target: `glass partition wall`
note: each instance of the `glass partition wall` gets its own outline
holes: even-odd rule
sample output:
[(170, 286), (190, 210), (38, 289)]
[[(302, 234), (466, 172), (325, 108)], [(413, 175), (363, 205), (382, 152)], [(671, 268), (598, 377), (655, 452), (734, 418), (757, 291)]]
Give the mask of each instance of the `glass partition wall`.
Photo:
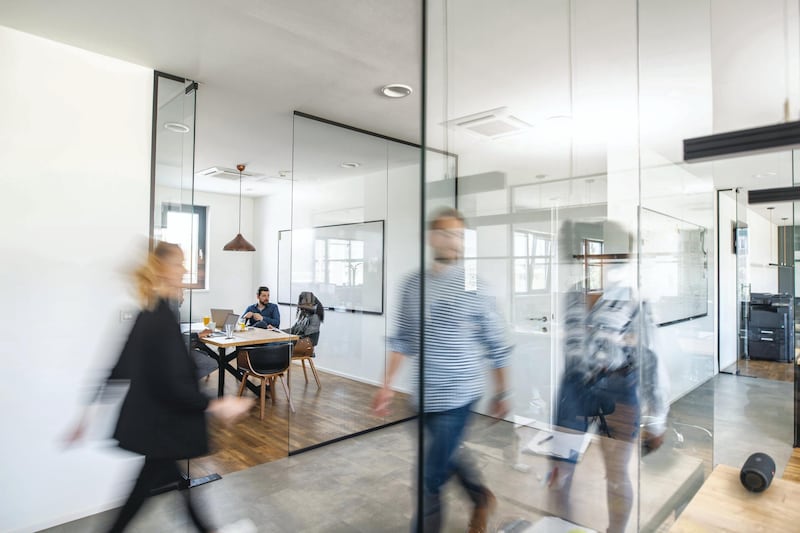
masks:
[[(541, 523), (542, 531), (578, 525), (600, 531), (654, 531), (670, 520), (700, 487), (712, 461), (713, 399), (701, 408), (679, 401), (709, 379), (716, 371), (715, 305), (714, 186), (709, 166), (690, 167), (682, 163), (681, 140), (711, 124), (663, 110), (702, 107), (704, 120), (711, 116), (710, 65), (694, 60), (707, 55), (708, 26), (700, 24), (688, 34), (680, 25), (709, 6), (653, 4), (589, 2), (514, 3), (513, 7), (482, 1), (427, 1), (426, 145), (459, 155), (456, 206), (466, 217), (463, 262), (466, 295), (483, 288), (503, 319), (506, 341), (513, 346), (507, 361), (507, 391), (498, 391), (489, 376), (464, 443), (488, 486), (502, 503), (491, 527), (510, 531), (514, 524)], [(465, 527), (469, 500), (448, 492), (447, 528)], [(679, 95), (663, 73), (686, 63), (699, 82)], [(498, 417), (489, 398), (512, 391), (509, 414)], [(425, 372), (437, 372), (435, 355), (422, 354)], [(701, 453), (685, 453), (684, 439), (703, 448)], [(424, 294), (432, 311), (436, 298), (431, 287)], [(425, 198), (428, 213), (438, 202)], [(423, 264), (433, 262), (430, 248)]]
[[(197, 317), (193, 311), (193, 293), (196, 288), (205, 288), (207, 248), (205, 238), (205, 214), (201, 217), (194, 202), (194, 160), (196, 93), (196, 84), (192, 81), (158, 72), (154, 73), (154, 91), (151, 178), (151, 235), (154, 241), (164, 241), (178, 244), (184, 252), (186, 273), (184, 280), (186, 288), (180, 308), (181, 323), (190, 323)], [(193, 461), (187, 461), (183, 465), (186, 478), (196, 482), (215, 473), (199, 465), (196, 469)]]
[[(399, 308), (398, 295), (401, 279), (419, 268), (420, 170), (420, 147), (297, 112), (294, 117), (293, 174), (291, 197), (291, 226), (280, 230), (277, 298), (285, 324), (293, 324), (304, 315), (300, 305), (310, 292), (324, 311), (313, 361), (316, 372), (295, 365), (292, 372), (292, 394), (296, 408), (289, 425), (289, 450), (291, 454), (414, 416), (417, 412), (409, 398), (413, 388), (407, 368), (402, 370), (392, 384), (397, 391), (386, 416), (374, 416), (370, 405), (385, 377), (388, 331), (400, 316), (417, 310)], [(454, 189), (455, 157), (433, 151), (429, 156), (432, 180), (428, 191), (452, 205)]]

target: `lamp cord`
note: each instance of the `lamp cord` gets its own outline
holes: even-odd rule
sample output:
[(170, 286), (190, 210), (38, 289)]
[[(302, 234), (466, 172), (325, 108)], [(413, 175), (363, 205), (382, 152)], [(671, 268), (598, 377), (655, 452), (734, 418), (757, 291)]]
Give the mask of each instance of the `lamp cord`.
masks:
[(240, 178), (239, 183), (240, 187), (239, 196), (239, 216), (238, 229), (238, 233), (241, 234), (241, 215), (242, 193), (242, 186), (241, 182), (242, 176), (242, 172), (240, 169), (239, 174), (240, 172)]

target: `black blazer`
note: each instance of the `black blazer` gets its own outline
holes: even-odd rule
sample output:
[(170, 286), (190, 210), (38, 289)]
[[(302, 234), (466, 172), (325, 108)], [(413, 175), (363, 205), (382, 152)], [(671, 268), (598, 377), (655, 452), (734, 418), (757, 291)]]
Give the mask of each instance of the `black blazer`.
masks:
[(137, 318), (109, 379), (130, 379), (130, 387), (121, 408), (114, 435), (121, 448), (151, 457), (180, 459), (194, 457), (208, 453), (208, 439), (205, 412), (210, 399), (200, 392), (194, 363), (189, 354), (177, 318), (166, 300), (161, 300), (154, 311), (142, 311)]

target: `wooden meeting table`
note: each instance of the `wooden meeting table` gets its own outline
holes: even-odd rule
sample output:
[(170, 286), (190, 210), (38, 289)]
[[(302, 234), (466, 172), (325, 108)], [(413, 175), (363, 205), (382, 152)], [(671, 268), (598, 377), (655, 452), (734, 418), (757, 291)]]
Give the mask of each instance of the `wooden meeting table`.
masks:
[[(237, 356), (238, 348), (242, 346), (252, 346), (273, 343), (291, 342), (298, 340), (299, 336), (275, 330), (256, 328), (251, 327), (244, 331), (235, 331), (232, 338), (227, 338), (223, 335), (214, 337), (205, 337), (198, 339), (208, 346), (213, 346), (217, 348), (217, 359), (219, 367), (218, 378), (218, 396), (222, 396), (224, 391), (225, 371), (232, 373), (238, 380), (240, 376), (238, 370), (229, 363)], [(226, 353), (228, 348), (236, 348), (230, 354)], [(258, 394), (258, 390), (253, 390)]]

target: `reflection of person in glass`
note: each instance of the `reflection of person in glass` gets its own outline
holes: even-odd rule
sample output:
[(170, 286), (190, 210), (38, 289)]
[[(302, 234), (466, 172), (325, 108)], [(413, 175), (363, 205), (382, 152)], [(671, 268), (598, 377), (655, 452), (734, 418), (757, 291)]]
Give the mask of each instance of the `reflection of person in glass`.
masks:
[(373, 407), (377, 414), (385, 416), (394, 393), (390, 386), (405, 356), (412, 356), (415, 370), (419, 371), (420, 333), (420, 297), (425, 308), (423, 361), (424, 369), (424, 402), (422, 414), (426, 430), (424, 454), (422, 458), (424, 503), (421, 512), (424, 533), (439, 532), (442, 524), (441, 489), (454, 474), (466, 490), (474, 505), (469, 531), (475, 533), (486, 531), (488, 517), (496, 502), (494, 495), (485, 486), (478, 471), (466, 455), (466, 451), (461, 445), (472, 409), (483, 393), (487, 359), (491, 368), (496, 394), (492, 399), (491, 414), (501, 417), (507, 414), (509, 407), (505, 373), (509, 363), (511, 348), (507, 340), (504, 324), (480, 281), (472, 288), (462, 264), (464, 224), (463, 216), (453, 208), (440, 210), (429, 225), (429, 242), (434, 254), (434, 263), (424, 274), (424, 296), (422, 276), (418, 272), (407, 276), (401, 287), (397, 313), (392, 333), (388, 340), (390, 352), (383, 388), (376, 394)]
[[(148, 260), (134, 271), (137, 293), (143, 305), (108, 381), (129, 380), (130, 386), (121, 408), (114, 435), (121, 448), (146, 456), (142, 468), (130, 494), (111, 527), (112, 532), (123, 531), (154, 489), (169, 483), (179, 482), (182, 477), (175, 460), (203, 455), (209, 452), (206, 422), (207, 412), (227, 423), (243, 415), (252, 405), (252, 400), (233, 397), (210, 399), (200, 392), (194, 363), (187, 350), (175, 311), (182, 295), (182, 278), (185, 273), (183, 253), (177, 245), (160, 242), (148, 256)], [(191, 503), (190, 490), (182, 490), (192, 523), (200, 531), (212, 531), (198, 508)], [(69, 438), (73, 441), (80, 437), (84, 425), (82, 421)], [(236, 526), (242, 531), (254, 531), (252, 525), (239, 521)]]
[[(669, 404), (665, 373), (653, 349), (654, 327), (647, 302), (640, 302), (633, 288), (632, 236), (617, 223), (608, 221), (603, 224), (603, 249), (601, 254), (582, 255), (588, 248), (579, 232), (589, 226), (567, 223), (561, 228), (560, 245), (565, 273), (575, 261), (571, 254), (579, 255), (581, 266), (592, 264), (602, 265), (603, 287), (589, 287), (589, 272), (584, 268), (580, 274), (584, 281), (566, 293), (563, 310), (565, 369), (559, 394), (557, 425), (585, 432), (588, 418), (600, 420), (601, 445), (607, 480), (608, 532), (624, 532), (630, 515), (633, 497), (633, 488), (628, 471), (628, 465), (636, 444), (641, 437), (644, 451), (656, 450), (662, 444)], [(552, 487), (567, 498), (572, 480), (572, 463), (554, 462), (550, 481)], [(642, 421), (643, 435), (638, 434)]]

